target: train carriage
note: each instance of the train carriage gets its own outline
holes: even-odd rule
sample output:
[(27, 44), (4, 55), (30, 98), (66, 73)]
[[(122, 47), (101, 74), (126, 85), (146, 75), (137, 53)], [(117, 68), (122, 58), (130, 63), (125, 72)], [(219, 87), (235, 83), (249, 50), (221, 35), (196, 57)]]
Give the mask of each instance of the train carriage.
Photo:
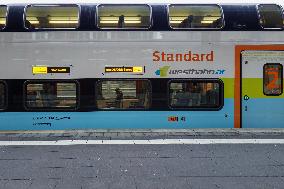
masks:
[(20, 3), (8, 1), (0, 4), (0, 130), (48, 130), (71, 129), (179, 129), (206, 128), (284, 128), (284, 114), (283, 74), (284, 54), (284, 3), (280, 1), (268, 1), (261, 0), (235, 4), (227, 0), (219, 1), (214, 4), (209, 1), (172, 2), (146, 1), (113, 2), (109, 1), (84, 2), (76, 1), (63, 1), (53, 4), (44, 0), (35, 3), (27, 0)]

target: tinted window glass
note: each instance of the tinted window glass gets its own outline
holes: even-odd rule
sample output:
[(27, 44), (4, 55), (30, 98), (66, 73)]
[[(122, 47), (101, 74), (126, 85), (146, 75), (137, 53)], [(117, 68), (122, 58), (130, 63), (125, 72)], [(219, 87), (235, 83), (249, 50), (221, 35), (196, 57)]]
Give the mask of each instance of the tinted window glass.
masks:
[(280, 64), (265, 64), (264, 67), (264, 80), (263, 78), (264, 94), (267, 95), (281, 95), (283, 91), (283, 66)]
[(171, 5), (169, 8), (169, 23), (171, 27), (176, 28), (210, 28), (220, 28), (223, 26), (222, 13), (221, 9), (219, 6), (215, 5)]
[(261, 24), (263, 28), (282, 28), (283, 26), (283, 21), (281, 8), (277, 5), (259, 5), (258, 7), (260, 19), (260, 24)]
[(79, 9), (76, 5), (60, 6), (42, 6), (38, 5), (36, 6), (31, 6), (27, 7), (26, 12), (26, 19), (25, 24), (26, 28), (31, 29), (45, 29), (60, 28), (64, 29), (65, 28), (74, 29), (78, 27), (79, 23)]
[(97, 97), (97, 105), (99, 109), (146, 109), (150, 107), (150, 98), (151, 86), (149, 81), (145, 80), (112, 80), (110, 81), (101, 81), (97, 83), (98, 92)]
[(221, 94), (223, 90), (221, 90), (222, 87), (219, 82), (215, 81), (193, 81), (187, 80), (189, 81), (174, 81), (170, 82), (170, 106), (173, 108), (218, 108), (221, 106), (222, 94)]
[(3, 29), (6, 25), (6, 21), (7, 7), (5, 6), (0, 6), (0, 29)]
[(0, 109), (4, 109), (6, 104), (6, 87), (4, 83), (2, 82), (0, 82)]
[(150, 13), (151, 15), (150, 7), (146, 5), (122, 5), (124, 6), (118, 5), (102, 5), (98, 6), (98, 27), (101, 28), (149, 28), (151, 24), (150, 19)]
[(77, 104), (77, 87), (76, 83), (70, 82), (31, 82), (33, 83), (28, 83), (26, 86), (26, 107), (29, 108), (33, 109), (34, 108), (47, 109), (51, 108), (52, 109), (58, 108), (61, 109), (63, 108), (72, 109), (76, 108)]

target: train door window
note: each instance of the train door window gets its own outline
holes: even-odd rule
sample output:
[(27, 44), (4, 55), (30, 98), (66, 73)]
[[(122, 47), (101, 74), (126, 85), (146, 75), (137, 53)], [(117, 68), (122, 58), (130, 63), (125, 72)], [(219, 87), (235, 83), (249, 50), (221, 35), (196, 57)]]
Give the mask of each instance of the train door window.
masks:
[(150, 27), (151, 25), (151, 7), (147, 5), (99, 5), (97, 8), (97, 26), (100, 28), (104, 29), (113, 28), (118, 29), (123, 28), (146, 29)]
[(283, 27), (283, 16), (282, 11), (280, 6), (273, 4), (265, 4), (267, 5), (262, 4), (264, 5), (259, 5), (258, 8), (260, 24), (264, 29), (282, 29)]
[(174, 108), (197, 109), (202, 109), (202, 108), (215, 110), (219, 110), (223, 105), (223, 83), (219, 80), (172, 80), (169, 84), (169, 104), (171, 108), (176, 109)]
[(7, 100), (7, 95), (6, 97), (7, 93), (6, 84), (4, 82), (0, 81), (0, 110), (6, 109), (5, 108), (5, 107), (7, 103), (6, 98)]
[(7, 12), (7, 6), (0, 6), (0, 30), (6, 27), (6, 22), (7, 18), (6, 20)]
[(147, 109), (150, 107), (151, 93), (151, 86), (150, 81), (146, 80), (105, 80), (97, 82), (97, 107), (100, 109)]
[(49, 109), (71, 109), (73, 110), (77, 108), (78, 102), (78, 86), (77, 82), (67, 81), (27, 81), (25, 85), (25, 105), (27, 109), (31, 110), (36, 109), (40, 109), (44, 110)]
[(28, 29), (75, 29), (79, 27), (79, 7), (76, 5), (30, 5), (26, 7), (25, 14), (25, 27)]
[(169, 8), (169, 24), (172, 28), (177, 29), (219, 29), (223, 27), (224, 23), (223, 19), (223, 15), (221, 7), (217, 5), (170, 5)]
[(264, 72), (263, 81), (263, 91), (265, 95), (270, 96), (274, 96), (281, 95), (283, 92), (283, 67), (281, 64), (277, 64), (269, 63), (270, 64), (265, 64), (263, 68), (264, 69), (263, 74)]

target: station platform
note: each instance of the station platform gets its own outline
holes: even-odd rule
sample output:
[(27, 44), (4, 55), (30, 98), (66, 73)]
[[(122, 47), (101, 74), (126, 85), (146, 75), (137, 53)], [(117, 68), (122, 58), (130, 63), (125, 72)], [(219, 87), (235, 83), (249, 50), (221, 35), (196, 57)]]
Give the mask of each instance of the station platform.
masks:
[(214, 189), (226, 188), (235, 189), (255, 189), (266, 188), (282, 189), (284, 185), (284, 129), (193, 129), (189, 130), (76, 130), (54, 131), (0, 131), (0, 188), (7, 189), (92, 189), (96, 188), (117, 189), (171, 189), (176, 188), (205, 189), (209, 188)]

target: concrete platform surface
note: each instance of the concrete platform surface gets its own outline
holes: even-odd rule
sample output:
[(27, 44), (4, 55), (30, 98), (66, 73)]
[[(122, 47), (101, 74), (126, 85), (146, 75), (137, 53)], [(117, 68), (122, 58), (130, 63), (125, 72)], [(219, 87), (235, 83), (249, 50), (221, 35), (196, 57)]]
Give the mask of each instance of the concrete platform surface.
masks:
[(284, 138), (284, 128), (282, 129), (190, 129), (156, 130), (91, 130), (58, 130), (36, 131), (0, 131), (0, 141), (11, 140), (76, 140), (104, 140), (119, 139), (123, 140), (136, 139), (151, 139), (192, 138)]
[[(284, 129), (255, 130), (247, 129), (198, 129), (196, 130), (143, 130), (135, 131), (129, 130), (119, 131), (110, 130), (32, 131), (0, 132), (0, 189), (210, 189), (284, 189)], [(170, 144), (157, 142), (148, 144), (147, 141), (189, 141), (189, 143)], [(75, 145), (64, 145), (71, 141), (80, 142)], [(190, 143), (190, 141), (208, 141), (204, 143)], [(132, 141), (144, 141), (146, 144), (138, 144)], [(247, 143), (232, 143), (235, 141), (250, 141)], [(117, 144), (104, 144), (104, 141), (113, 142)], [(87, 145), (83, 143), (89, 141), (95, 142)], [(130, 144), (125, 144), (128, 140)], [(39, 145), (43, 143), (48, 145)], [(4, 145), (8, 143), (12, 145)]]

